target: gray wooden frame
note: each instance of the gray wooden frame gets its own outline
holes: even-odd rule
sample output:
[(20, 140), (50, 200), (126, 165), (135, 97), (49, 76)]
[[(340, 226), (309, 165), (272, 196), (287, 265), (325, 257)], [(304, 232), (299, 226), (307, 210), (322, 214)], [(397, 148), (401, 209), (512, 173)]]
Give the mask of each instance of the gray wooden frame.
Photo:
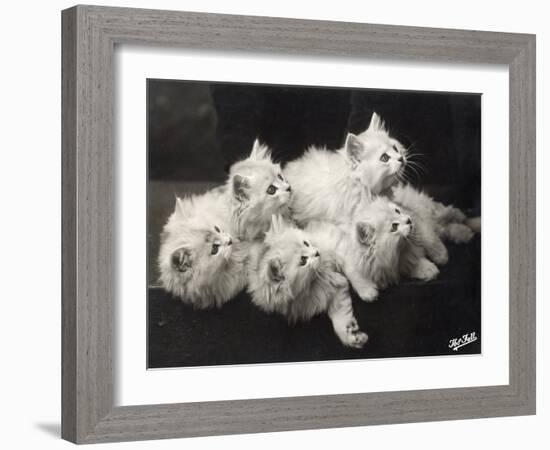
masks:
[[(534, 414), (535, 402), (535, 36), (531, 35), (242, 16), (87, 6), (76, 6), (62, 12), (62, 203), (63, 207), (62, 286), (62, 437), (73, 442), (84, 443), (260, 432)], [(297, 54), (360, 58), (373, 57), (427, 61), (505, 64), (509, 67), (510, 95), (510, 297), (509, 384), (500, 386), (232, 401), (114, 407), (112, 355), (114, 297), (113, 226), (114, 209), (113, 68), (114, 45), (125, 43), (275, 54)]]

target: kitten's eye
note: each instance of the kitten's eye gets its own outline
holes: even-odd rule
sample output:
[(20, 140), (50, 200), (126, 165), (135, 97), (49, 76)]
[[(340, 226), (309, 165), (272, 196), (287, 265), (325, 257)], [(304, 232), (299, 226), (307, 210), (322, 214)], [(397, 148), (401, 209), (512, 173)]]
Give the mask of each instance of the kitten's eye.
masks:
[(218, 226), (214, 226), (215, 231), (219, 233), (221, 232), (219, 227)]
[(381, 155), (380, 160), (381, 161), (385, 163), (388, 162), (390, 158), (388, 154), (386, 153), (385, 153)]
[(284, 181), (284, 180), (281, 174), (278, 174), (278, 176), (279, 180)]
[(395, 211), (397, 214), (401, 214), (400, 210), (396, 208)]
[(212, 247), (211, 251), (211, 255), (216, 255), (218, 252), (219, 248), (219, 244), (213, 244)]
[(306, 262), (307, 264), (307, 259), (309, 259), (305, 256), (302, 256), (300, 260), (300, 266), (305, 266)]
[(397, 231), (398, 227), (398, 223), (392, 223), (391, 227), (391, 231), (393, 232)]
[(267, 190), (267, 193), (270, 195), (274, 195), (277, 189), (274, 185), (270, 185)]
[(307, 241), (303, 241), (303, 244), (307, 247), (311, 246), (310, 245)]

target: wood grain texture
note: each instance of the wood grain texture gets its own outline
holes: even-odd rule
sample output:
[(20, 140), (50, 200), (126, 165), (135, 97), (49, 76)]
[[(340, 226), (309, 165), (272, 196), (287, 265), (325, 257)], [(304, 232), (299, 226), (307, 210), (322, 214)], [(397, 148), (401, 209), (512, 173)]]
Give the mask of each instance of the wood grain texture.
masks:
[(63, 279), (68, 288), (62, 295), (64, 320), (63, 343), (64, 402), (73, 405), (63, 417), (62, 437), (79, 442), (92, 433), (97, 423), (111, 411), (113, 403), (112, 340), (113, 270), (114, 266), (112, 244), (114, 207), (113, 202), (112, 93), (112, 40), (96, 26), (84, 8), (74, 8), (64, 13), (63, 30), (67, 35), (63, 37), (64, 88), (69, 96), (64, 98), (63, 133), (67, 138), (63, 140), (63, 176), (66, 181), (63, 186), (63, 217), (69, 228), (63, 230)]
[[(530, 414), (535, 413), (535, 38), (531, 35), (379, 25), (85, 6), (79, 6), (63, 11), (62, 79), (63, 105), (63, 236), (62, 343), (63, 349), (62, 436), (70, 441), (82, 443), (335, 427)], [(424, 61), (507, 64), (510, 73), (510, 383), (504, 386), (233, 401), (113, 407), (113, 316), (115, 312), (114, 283), (116, 272), (113, 249), (116, 203), (112, 166), (116, 161), (113, 118), (113, 54), (115, 44), (143, 44), (197, 49), (307, 56), (320, 55), (335, 58), (377, 58)]]
[(67, 439), (76, 441), (76, 357), (77, 353), (76, 316), (77, 301), (76, 276), (77, 257), (76, 252), (76, 118), (76, 63), (77, 59), (76, 46), (76, 10), (72, 9), (62, 15), (62, 124), (62, 275), (62, 431), (62, 435)]
[(535, 362), (536, 358), (536, 318), (535, 313), (536, 293), (536, 120), (535, 39), (532, 39), (519, 53), (509, 65), (510, 79), (510, 187), (509, 199), (510, 217), (509, 228), (510, 238), (510, 278), (509, 282), (510, 300), (510, 384), (518, 390), (517, 395), (535, 410), (536, 372)]

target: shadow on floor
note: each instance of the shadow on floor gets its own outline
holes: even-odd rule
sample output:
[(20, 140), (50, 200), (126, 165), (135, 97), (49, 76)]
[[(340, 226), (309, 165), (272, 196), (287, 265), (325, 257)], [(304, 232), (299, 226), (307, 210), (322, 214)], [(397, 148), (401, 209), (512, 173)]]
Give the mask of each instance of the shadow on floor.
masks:
[(61, 438), (61, 424), (59, 423), (37, 423), (39, 424), (35, 424), (36, 428), (44, 432), (44, 433), (56, 438)]

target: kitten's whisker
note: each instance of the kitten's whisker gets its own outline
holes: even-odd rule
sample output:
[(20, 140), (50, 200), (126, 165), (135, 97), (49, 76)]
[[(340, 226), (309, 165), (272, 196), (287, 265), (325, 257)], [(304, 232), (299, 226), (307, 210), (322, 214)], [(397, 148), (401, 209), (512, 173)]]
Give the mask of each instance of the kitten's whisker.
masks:
[(413, 181), (406, 173), (403, 173), (402, 176), (403, 179), (406, 184), (412, 184), (412, 180)]
[(411, 144), (409, 147), (405, 148), (405, 152), (407, 156), (412, 155), (418, 155), (421, 153), (411, 153), (415, 150), (417, 150), (414, 145), (415, 144)]
[(408, 157), (407, 162), (414, 162), (414, 163), (423, 165), (424, 163), (418, 159), (413, 158), (409, 158)]
[(409, 184), (410, 182), (407, 178), (405, 172), (403, 171), (401, 171), (397, 173), (398, 180), (406, 184)]
[(403, 170), (401, 173), (403, 178), (404, 178), (407, 183), (412, 184), (414, 180), (411, 174), (407, 173), (406, 170)]
[(413, 165), (420, 168), (425, 169), (425, 164), (421, 161), (413, 158), (407, 157), (406, 160), (406, 165)]
[(413, 161), (409, 161), (408, 164), (412, 169), (413, 167), (421, 171), (422, 171), (425, 175), (427, 170), (426, 169), (423, 165)]
[(405, 149), (405, 155), (408, 157), (425, 157), (425, 155), (412, 145)]
[(423, 159), (421, 154), (413, 154), (411, 155), (406, 155), (407, 162), (408, 161), (413, 161), (421, 163), (420, 159)]
[(424, 164), (422, 160), (422, 158), (420, 158), (420, 155), (413, 155), (411, 156), (406, 156), (406, 159), (407, 163), (412, 162), (419, 164)]
[(419, 172), (414, 166), (410, 165), (407, 164), (407, 167), (411, 169), (412, 173), (414, 173), (415, 177), (418, 179), (422, 178), (421, 177), (421, 174)]
[(422, 171), (426, 172), (427, 170), (424, 164), (420, 162), (416, 161), (409, 161), (408, 160), (407, 165), (411, 164), (410, 165), (415, 167)]

